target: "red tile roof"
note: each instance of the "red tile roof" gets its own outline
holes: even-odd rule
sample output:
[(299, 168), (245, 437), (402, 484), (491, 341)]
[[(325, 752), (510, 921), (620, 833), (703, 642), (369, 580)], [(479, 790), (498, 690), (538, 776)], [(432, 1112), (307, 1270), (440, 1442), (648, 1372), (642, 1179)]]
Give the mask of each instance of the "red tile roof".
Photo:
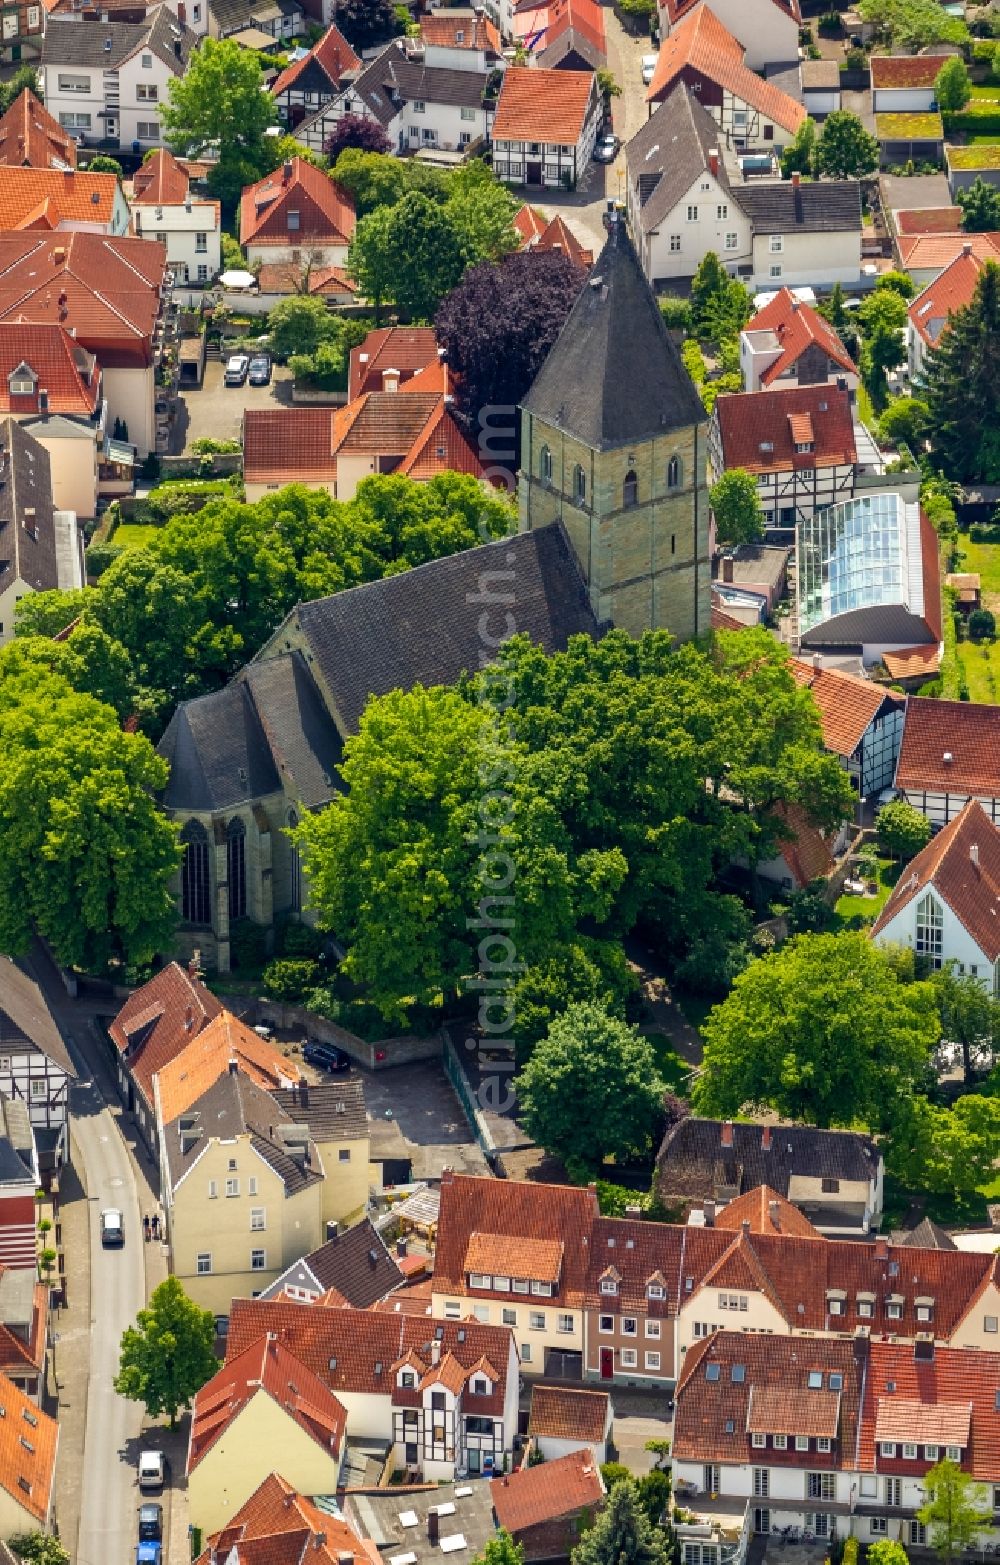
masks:
[(535, 1437), (577, 1441), (581, 1444), (595, 1444), (603, 1442), (609, 1425), (609, 1397), (606, 1392), (551, 1385), (535, 1385), (532, 1392), (528, 1434)]
[(971, 795), (989, 799), (1000, 798), (1000, 706), (912, 697), (907, 702), (902, 741), (895, 781), (899, 789), (948, 793), (954, 797)]
[(951, 314), (971, 304), (985, 262), (974, 253), (970, 237), (963, 248), (937, 278), (913, 299), (907, 308), (910, 324), (928, 346), (936, 346)]
[(231, 1060), (237, 1060), (241, 1071), (255, 1084), (265, 1089), (298, 1083), (303, 1078), (299, 1067), (274, 1044), (261, 1037), (229, 1011), (222, 1009), (192, 1036), (184, 1048), (159, 1065), (156, 1074), (156, 1092), (163, 1124), (169, 1124), (199, 1099), (225, 1073)]
[(920, 677), (927, 677), (936, 672), (940, 665), (940, 648), (937, 644), (896, 649), (882, 654), (882, 660), (891, 677), (898, 681)]
[(172, 962), (130, 996), (108, 1028), (109, 1035), (125, 1062), (137, 1089), (152, 1112), (153, 1104), (153, 1078), (157, 1071), (187, 1048), (193, 1037), (222, 1011), (221, 1003), (202, 983), (177, 962)]
[(903, 698), (870, 681), (837, 669), (817, 667), (805, 660), (792, 658), (789, 663), (790, 672), (798, 684), (809, 688), (819, 711), (824, 747), (831, 752), (847, 760), (855, 753), (865, 733), (886, 701), (901, 705)]
[[(60, 325), (30, 325), (6, 320), (0, 323), (0, 413), (22, 415), (39, 411), (39, 391), (47, 392), (49, 413), (90, 418), (96, 410), (101, 389), (101, 376), (95, 358)], [(29, 394), (11, 393), (10, 382), (15, 372), (23, 367), (30, 371), (35, 389)]]
[(901, 210), (893, 213), (897, 234), (901, 236), (941, 233), (955, 233), (961, 229), (962, 208), (955, 206), (941, 208)]
[(514, 1535), (559, 1517), (600, 1505), (606, 1492), (599, 1470), (590, 1451), (586, 1449), (490, 1481), (490, 1494), (499, 1527)]
[(895, 89), (933, 87), (939, 73), (949, 56), (945, 55), (885, 56), (871, 55), (870, 60), (872, 89)]
[[(300, 158), (294, 158), (287, 176), (282, 168), (243, 190), (240, 207), (240, 243), (245, 246), (332, 244), (347, 244), (354, 232), (355, 214), (352, 198), (324, 172)], [(290, 230), (287, 216), (293, 211), (299, 212), (298, 227)]]
[[(33, 1291), (31, 1319), (26, 1337), (8, 1325), (0, 1323), (0, 1376), (23, 1377), (29, 1371), (43, 1372), (48, 1344), (48, 1320), (49, 1294), (47, 1286), (41, 1282), (36, 1282)], [(10, 1268), (0, 1265), (0, 1277)]]
[(824, 836), (809, 820), (804, 809), (798, 804), (779, 804), (775, 809), (775, 814), (794, 833), (791, 839), (778, 842), (777, 851), (789, 870), (797, 887), (802, 890), (813, 881), (827, 876), (834, 867), (834, 859)]
[[(755, 473), (853, 465), (857, 459), (851, 404), (848, 391), (830, 383), (787, 389), (720, 395), (716, 401), (714, 417), (718, 424), (726, 468), (741, 467)], [(811, 416), (814, 433), (814, 449), (807, 453), (796, 453), (792, 417), (806, 413)]]
[(361, 61), (335, 24), (331, 26), (306, 55), (283, 70), (270, 88), (271, 95), (276, 98), (290, 89), (304, 72), (313, 64), (317, 65), (334, 88), (338, 90), (346, 72), (361, 70)]
[(806, 349), (815, 345), (823, 349), (830, 359), (848, 373), (857, 375), (857, 368), (834, 329), (809, 305), (798, 300), (789, 288), (783, 287), (775, 295), (771, 302), (756, 314), (744, 328), (744, 332), (772, 331), (778, 338), (782, 353), (762, 375), (761, 382), (764, 387), (790, 370)]
[(513, 221), (514, 227), (520, 236), (524, 246), (529, 246), (539, 238), (545, 232), (547, 225), (546, 218), (530, 205), (526, 203), (516, 213)]
[(596, 105), (596, 79), (593, 72), (518, 66), (511, 66), (505, 71), (491, 134), (493, 138), (545, 142), (567, 146), (576, 146)]
[[(548, 49), (567, 32), (573, 32), (589, 43), (599, 57), (606, 56), (606, 37), (602, 9), (597, 0), (548, 0), (548, 3), (520, 7), (515, 17), (515, 32), (518, 37), (532, 40), (531, 48), (540, 52)], [(523, 28), (520, 21), (526, 12), (526, 24)]]
[[(665, 8), (671, 26), (677, 25), (678, 21), (693, 14), (697, 6), (702, 3), (702, 0), (665, 0)], [(779, 10), (799, 24), (802, 19), (798, 0), (772, 0)], [(748, 18), (748, 26), (753, 24)]]
[(7, 165), (0, 167), (0, 231), (10, 231), (29, 226), (47, 202), (52, 227), (71, 227), (75, 224), (110, 225), (120, 192), (117, 177), (109, 173), (91, 173), (73, 168), (69, 170)]
[(740, 1233), (744, 1221), (749, 1222), (751, 1233), (788, 1234), (811, 1238), (820, 1238), (819, 1233), (799, 1209), (769, 1186), (763, 1185), (748, 1191), (724, 1207), (714, 1218), (715, 1228)]
[(964, 1449), (969, 1445), (972, 1413), (972, 1402), (955, 1403), (939, 1402), (927, 1404), (917, 1399), (900, 1398), (894, 1394), (876, 1399), (875, 1435), (877, 1440), (958, 1446)]
[[(1000, 1412), (996, 1405), (996, 1389), (1000, 1384), (1000, 1353), (935, 1347), (929, 1360), (916, 1360), (912, 1347), (873, 1340), (869, 1348), (869, 1364), (862, 1412), (858, 1465), (861, 1470), (921, 1477), (932, 1464), (923, 1459), (921, 1424), (897, 1438), (920, 1444), (920, 1461), (884, 1457), (876, 1446), (878, 1422), (892, 1417), (888, 1410), (899, 1401), (916, 1420), (915, 1403), (927, 1411), (920, 1415), (932, 1428), (934, 1423), (958, 1426), (967, 1410), (971, 1415), (971, 1441), (962, 1453), (961, 1467), (975, 1478), (996, 1480), (1000, 1470)], [(945, 1443), (937, 1436), (926, 1436), (931, 1444)]]
[(333, 416), (329, 408), (275, 408), (245, 411), (243, 432), (245, 481), (249, 484), (268, 483), (334, 483), (336, 475), (336, 460), (333, 450)]
[(293, 262), (263, 263), (257, 271), (257, 283), (261, 293), (294, 294), (305, 292), (313, 296), (353, 296), (357, 291), (356, 286), (343, 267), (325, 265), (313, 266), (306, 272), (301, 264)]
[(440, 47), (490, 51), (499, 54), (501, 47), (500, 35), (494, 23), (487, 17), (480, 15), (449, 16), (445, 10), (435, 14), (421, 16), (420, 21), (420, 33), (425, 44)]
[(264, 1335), (237, 1357), (228, 1357), (224, 1366), (198, 1392), (193, 1402), (186, 1471), (188, 1476), (259, 1392), (269, 1397), (318, 1445), (334, 1459), (340, 1450), (346, 1427), (346, 1411), (327, 1386), (272, 1337)]
[(14, 1501), (46, 1528), (50, 1519), (58, 1443), (59, 1427), (56, 1421), (36, 1406), (22, 1390), (4, 1375), (0, 1375), (0, 1485)]
[(540, 251), (560, 250), (579, 266), (588, 268), (593, 265), (594, 255), (592, 250), (583, 247), (561, 216), (557, 214), (547, 225), (536, 241), (535, 248)]
[(747, 1432), (752, 1434), (792, 1432), (814, 1438), (836, 1438), (839, 1429), (841, 1392), (828, 1389), (810, 1389), (806, 1386), (765, 1385), (752, 1387), (746, 1422)]
[(907, 269), (919, 271), (933, 269), (942, 270), (961, 254), (965, 245), (971, 243), (973, 254), (981, 260), (1000, 261), (1000, 233), (968, 233), (960, 231), (911, 235), (900, 235), (896, 241), (902, 265)]
[(301, 1565), (307, 1558), (311, 1565), (337, 1565), (343, 1555), (362, 1553), (372, 1565), (381, 1565), (381, 1558), (371, 1541), (360, 1539), (345, 1521), (318, 1508), (277, 1473), (272, 1473), (235, 1513), (220, 1532), (210, 1535), (195, 1565), (211, 1565), (214, 1560), (229, 1561), (234, 1549), (238, 1565)]
[(711, 611), (711, 629), (733, 631), (748, 629), (747, 624), (726, 612), (720, 605), (720, 601), (713, 592)]
[(182, 205), (188, 197), (190, 181), (187, 173), (169, 150), (159, 149), (134, 173), (132, 205)]
[[(652, 1317), (666, 1317), (676, 1314), (680, 1282), (681, 1263), (686, 1231), (683, 1227), (639, 1220), (597, 1217), (589, 1239), (590, 1259), (586, 1280), (586, 1298), (591, 1308), (601, 1308), (600, 1280), (610, 1263), (618, 1274), (617, 1308), (640, 1310)], [(650, 1284), (662, 1290), (663, 1298), (649, 1298)]]
[(25, 166), (41, 169), (55, 168), (64, 165), (75, 168), (77, 161), (76, 143), (47, 111), (33, 92), (25, 87), (0, 120), (0, 166)]
[(401, 385), (420, 370), (437, 361), (439, 351), (433, 327), (395, 327), (374, 329), (350, 354), (348, 400), (353, 401), (363, 393), (382, 390), (382, 374), (385, 369), (396, 369), (400, 375)]
[(882, 932), (905, 907), (932, 885), (991, 963), (1000, 958), (1000, 834), (978, 802), (970, 799), (958, 816), (940, 831), (906, 867), (871, 930), (873, 937)]
[(784, 129), (794, 132), (807, 117), (805, 108), (775, 85), (764, 81), (745, 65), (745, 48), (705, 4), (701, 4), (672, 30), (661, 44), (654, 74), (646, 94), (648, 103), (661, 103), (684, 73), (693, 71), (718, 85)]

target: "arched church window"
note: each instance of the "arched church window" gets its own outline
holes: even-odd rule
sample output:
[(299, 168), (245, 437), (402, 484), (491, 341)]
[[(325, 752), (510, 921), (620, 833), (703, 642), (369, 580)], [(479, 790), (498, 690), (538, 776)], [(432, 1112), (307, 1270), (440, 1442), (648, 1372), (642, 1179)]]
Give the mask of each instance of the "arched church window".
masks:
[(623, 504), (626, 508), (638, 504), (638, 484), (636, 472), (631, 469), (626, 473), (623, 483)]
[(182, 885), (182, 917), (185, 922), (197, 925), (211, 925), (211, 890), (208, 835), (201, 823), (191, 819), (182, 830), (180, 839), (183, 846), (183, 855), (181, 875)]
[(667, 489), (675, 489), (680, 487), (682, 482), (682, 471), (679, 456), (672, 456), (667, 466)]
[(238, 817), (231, 820), (227, 828), (227, 869), (229, 918), (231, 922), (246, 916), (246, 830), (244, 822)]

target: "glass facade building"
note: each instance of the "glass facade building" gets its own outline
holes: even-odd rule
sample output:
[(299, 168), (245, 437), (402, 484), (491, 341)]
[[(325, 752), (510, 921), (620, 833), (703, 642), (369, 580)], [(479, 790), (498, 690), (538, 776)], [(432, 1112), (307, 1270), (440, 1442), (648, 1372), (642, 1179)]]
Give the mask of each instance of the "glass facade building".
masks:
[(923, 598), (918, 505), (906, 503), (898, 492), (875, 491), (820, 510), (798, 525), (798, 601), (800, 635), (840, 615), (862, 609), (898, 604), (919, 615), (923, 610)]

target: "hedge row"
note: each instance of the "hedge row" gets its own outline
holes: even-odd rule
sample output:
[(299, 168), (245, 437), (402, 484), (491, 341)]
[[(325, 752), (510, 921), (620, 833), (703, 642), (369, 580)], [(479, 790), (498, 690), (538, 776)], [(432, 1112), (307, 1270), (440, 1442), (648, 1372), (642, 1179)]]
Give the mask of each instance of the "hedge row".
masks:
[(963, 111), (953, 112), (946, 112), (942, 116), (946, 133), (964, 132), (978, 136), (990, 134), (1000, 136), (1000, 104), (984, 101), (980, 109), (970, 104)]
[(1000, 525), (973, 524), (969, 530), (969, 536), (972, 543), (983, 544), (1000, 545)]

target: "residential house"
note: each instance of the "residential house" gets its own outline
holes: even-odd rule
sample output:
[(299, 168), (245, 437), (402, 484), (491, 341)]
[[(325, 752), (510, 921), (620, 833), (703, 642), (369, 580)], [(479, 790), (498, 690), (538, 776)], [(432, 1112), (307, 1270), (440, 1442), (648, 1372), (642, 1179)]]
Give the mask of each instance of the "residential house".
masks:
[(346, 1565), (347, 1553), (369, 1565), (381, 1565), (379, 1555), (344, 1520), (320, 1509), (277, 1472), (272, 1472), (219, 1532), (208, 1535), (194, 1565), (210, 1565), (220, 1559), (242, 1565), (259, 1556), (267, 1559), (271, 1565), (301, 1565), (306, 1558), (314, 1565)]
[[(0, 1267), (7, 1269), (27, 1269), (34, 1279), (40, 1238), (36, 1225), (38, 1217), (36, 1195), (41, 1183), (37, 1152), (28, 1106), (23, 1100), (0, 1095)], [(0, 1273), (0, 1303), (3, 1296), (3, 1281)], [(0, 1372), (11, 1373), (1, 1361)], [(43, 1291), (43, 1303), (48, 1301)]]
[(240, 207), (240, 242), (252, 267), (255, 263), (299, 262), (306, 258), (318, 265), (344, 266), (355, 223), (353, 200), (323, 171), (297, 157), (283, 164), (282, 169), (243, 189)]
[(589, 1448), (584, 1447), (491, 1481), (490, 1490), (497, 1526), (511, 1535), (527, 1563), (568, 1558), (584, 1533), (590, 1530), (603, 1506), (606, 1493), (598, 1462)]
[(20, 1261), (0, 1266), (0, 1376), (9, 1381), (31, 1401), (40, 1407), (45, 1390), (50, 1298), (48, 1285), (37, 1277), (34, 1264), (30, 1268)]
[(15, 605), (28, 593), (58, 589), (80, 589), (85, 583), (82, 535), (74, 513), (55, 509), (48, 453), (13, 416), (0, 417), (0, 469), (5, 477), (0, 492), (0, 548), (6, 557), (0, 560), (0, 645), (12, 640), (15, 630)]
[(6, 1543), (15, 1537), (55, 1531), (55, 1477), (59, 1432), (57, 1421), (43, 1411), (13, 1382), (0, 1374), (0, 1531), (0, 1540)]
[(275, 1461), (280, 1461), (283, 1481), (292, 1490), (308, 1494), (333, 1494), (337, 1488), (347, 1420), (344, 1408), (326, 1384), (294, 1357), (269, 1332), (227, 1362), (199, 1391), (193, 1401), (186, 1465), (189, 1509), (192, 1524), (203, 1534), (212, 1534), (233, 1523), (241, 1509), (272, 1480)]
[[(780, 804), (775, 809), (775, 815), (785, 829), (785, 834), (778, 839), (772, 857), (756, 864), (756, 873), (762, 879), (781, 886), (785, 891), (804, 890), (815, 882), (828, 878), (835, 866), (834, 852), (840, 850), (844, 836), (842, 831), (838, 838), (822, 832), (809, 818), (805, 810), (798, 804)], [(748, 868), (748, 862), (741, 858), (735, 861), (741, 867)]]
[(222, 1013), (223, 1006), (192, 970), (172, 961), (131, 994), (107, 1029), (113, 1048), (117, 1087), (148, 1148), (155, 1154), (158, 1148), (153, 1082), (158, 1069), (184, 1052), (194, 1038)]
[(109, 173), (92, 173), (71, 167), (63, 169), (7, 165), (0, 167), (0, 231), (27, 230), (99, 233), (113, 236), (127, 234), (130, 222), (128, 206), (116, 176)]
[(418, 16), (420, 38), (426, 49), (434, 49), (433, 63), (461, 69), (469, 67), (471, 55), (475, 55), (477, 69), (490, 69), (502, 63), (502, 42), (498, 28), (484, 11), (456, 6)]
[[(321, 1218), (324, 1233), (329, 1233), (341, 1222), (354, 1218), (366, 1208), (371, 1188), (370, 1167), (370, 1134), (362, 1079), (353, 1076), (348, 1079), (309, 1085), (303, 1077), (294, 1087), (272, 1089), (271, 1097), (298, 1125), (306, 1127), (317, 1149), (325, 1174), (321, 1196)], [(369, 1270), (377, 1267), (368, 1249)]]
[(283, 121), (292, 131), (305, 119), (310, 117), (341, 92), (348, 74), (362, 70), (361, 61), (336, 26), (332, 24), (307, 53), (287, 66), (271, 85), (270, 92)]
[(1000, 998), (1000, 829), (990, 821), (979, 803), (972, 800), (919, 852), (902, 873), (869, 933), (879, 943), (911, 948), (924, 966), (935, 969), (954, 962), (959, 972), (976, 977), (992, 995)]
[[(661, 104), (679, 82), (686, 83), (711, 113), (723, 137), (738, 150), (779, 150), (789, 143), (807, 116), (800, 98), (794, 98), (774, 83), (761, 77), (748, 62), (748, 48), (706, 3), (692, 8), (661, 42), (655, 70), (646, 95), (649, 106)], [(797, 51), (787, 58), (797, 59)]]
[(589, 269), (593, 264), (594, 256), (593, 251), (584, 247), (570, 229), (560, 214), (546, 221), (531, 205), (525, 204), (519, 210), (514, 219), (514, 227), (522, 241), (523, 247), (541, 252), (558, 251), (566, 255), (579, 266)]
[(895, 782), (898, 793), (938, 826), (946, 825), (960, 814), (971, 797), (978, 800), (992, 823), (1000, 826), (1000, 768), (997, 763), (1000, 743), (1000, 706), (910, 698), (907, 705)]
[(734, 587), (744, 594), (752, 594), (760, 599), (763, 611), (769, 615), (774, 612), (785, 593), (790, 549), (764, 544), (743, 544), (715, 557), (719, 582), (727, 587)]
[(858, 457), (851, 403), (847, 387), (826, 384), (718, 396), (709, 426), (708, 455), (714, 481), (729, 469), (743, 468), (755, 477), (767, 528), (790, 529), (836, 501), (849, 499), (854, 494)]
[(778, 389), (845, 381), (850, 390), (855, 390), (859, 379), (858, 370), (836, 332), (812, 306), (799, 300), (792, 290), (782, 286), (768, 304), (757, 312), (740, 333), (740, 357), (744, 391), (749, 393), (765, 389)]
[(498, 1472), (511, 1460), (517, 1427), (518, 1363), (512, 1332), (508, 1328), (481, 1324), (474, 1319), (430, 1325), (426, 1318), (291, 1302), (235, 1299), (231, 1309), (226, 1364), (267, 1331), (276, 1334), (278, 1341), (329, 1388), (346, 1410), (348, 1440), (391, 1440), (395, 1467), (422, 1474), (423, 1482), (451, 1481), (461, 1469), (473, 1476)]
[(1000, 262), (1000, 234), (980, 233), (967, 233), (956, 226), (954, 231), (936, 232), (911, 235), (899, 234), (894, 242), (900, 267), (908, 271), (918, 291), (927, 288), (971, 246), (971, 254), (981, 264), (987, 261)]
[(217, 1079), (174, 1118), (160, 1120), (161, 1201), (164, 1208), (171, 1269), (197, 1304), (225, 1315), (234, 1296), (267, 1286), (305, 1249), (315, 1249), (322, 1237), (321, 1192), (325, 1170), (307, 1128), (297, 1123), (242, 1071), (235, 1058)]
[(258, 1296), (264, 1299), (288, 1299), (311, 1303), (323, 1297), (326, 1304), (338, 1299), (354, 1308), (368, 1309), (403, 1286), (406, 1279), (369, 1218), (365, 1216), (354, 1225), (334, 1234), (316, 1250), (296, 1261)]
[(875, 114), (896, 113), (924, 113), (936, 111), (938, 107), (935, 90), (937, 77), (949, 55), (924, 54), (900, 56), (881, 56), (874, 53), (870, 59), (872, 107)]
[(749, 1224), (749, 1232), (757, 1234), (783, 1234), (806, 1238), (822, 1237), (817, 1229), (798, 1207), (766, 1184), (750, 1188), (720, 1208), (713, 1201), (706, 1201), (701, 1209), (693, 1208), (688, 1216), (688, 1223), (695, 1226), (706, 1226), (734, 1233), (742, 1232), (745, 1224)]
[[(230, 918), (247, 916), (268, 930), (276, 914), (295, 919), (303, 917), (303, 878), (297, 850), (284, 829), (299, 822), (301, 810), (319, 807), (334, 795), (344, 736), (354, 732), (369, 695), (420, 684), (449, 684), (479, 663), (481, 609), (476, 596), (481, 571), (515, 569), (518, 576), (518, 624), (531, 639), (551, 651), (565, 647), (569, 635), (597, 629), (580, 566), (562, 529), (554, 527), (468, 550), (387, 579), (296, 607), (258, 656), (223, 691), (179, 705), (159, 745), (170, 764), (170, 776), (161, 801), (169, 816), (179, 822), (185, 855), (176, 886), (182, 920), (177, 943), (189, 954), (198, 949), (210, 964), (228, 971)], [(243, 873), (230, 877), (228, 843), (244, 836)], [(445, 616), (448, 635), (427, 633)]]
[(758, 1186), (766, 1186), (802, 1210), (821, 1233), (863, 1235), (880, 1222), (883, 1196), (883, 1167), (881, 1155), (871, 1139), (854, 1132), (820, 1130), (804, 1126), (771, 1127), (750, 1123), (711, 1120), (689, 1116), (669, 1128), (657, 1155), (656, 1190), (662, 1203), (671, 1208), (711, 1200), (718, 1209)]
[(886, 653), (912, 647), (941, 648), (942, 618), (939, 554), (935, 531), (920, 506), (915, 484), (893, 488), (874, 488), (819, 510), (798, 523), (798, 616), (800, 643), (803, 649), (823, 648), (860, 655), (866, 668), (881, 661)]
[(414, 1554), (414, 1565), (431, 1565), (442, 1557), (442, 1543), (447, 1540), (461, 1562), (478, 1559), (488, 1544), (497, 1538), (489, 1483), (439, 1483), (431, 1488), (408, 1488), (405, 1497), (406, 1508), (401, 1510), (397, 1486), (374, 1490), (369, 1480), (363, 1490), (350, 1485), (356, 1474), (362, 1483), (370, 1479), (377, 1464), (369, 1460), (367, 1472), (359, 1470), (360, 1462), (344, 1475), (348, 1480), (343, 1509), (346, 1520), (370, 1542), (384, 1561), (402, 1552)]
[(303, 1078), (299, 1067), (274, 1044), (263, 1038), (227, 1010), (222, 1009), (199, 1028), (195, 1027), (173, 1054), (159, 1059), (152, 1076), (153, 1097), (161, 1148), (163, 1127), (177, 1119), (234, 1064), (256, 1086), (268, 1093), (300, 1083)]
[[(797, 61), (799, 56), (798, 30), (801, 24), (801, 16), (797, 0), (751, 0), (745, 5), (742, 0), (711, 0), (711, 9), (723, 26), (737, 38), (747, 51), (746, 64), (754, 71), (763, 71), (777, 64)], [(660, 35), (664, 38), (702, 9), (708, 8), (707, 0), (659, 0)]]
[(143, 151), (161, 143), (159, 105), (166, 101), (168, 82), (183, 75), (198, 35), (175, 17), (167, 4), (158, 4), (140, 22), (81, 20), (57, 17), (50, 20), (44, 42), (41, 68), (46, 106), (62, 128), (73, 133), (81, 143), (114, 151), (121, 148)]
[(167, 261), (177, 281), (186, 284), (207, 284), (219, 273), (221, 262), (221, 218), (219, 201), (191, 195), (189, 176), (169, 151), (160, 149), (137, 170), (133, 180), (131, 214), (135, 235), (153, 238), (166, 248)]
[(77, 167), (77, 149), (75, 139), (66, 133), (44, 107), (35, 93), (26, 87), (14, 101), (0, 120), (0, 166), (11, 167), (15, 166), (62, 170)]
[[(337, 122), (347, 114), (373, 119), (381, 126), (395, 151), (401, 154), (432, 148), (460, 151), (486, 140), (494, 99), (486, 94), (491, 75), (473, 50), (460, 57), (459, 65), (434, 63), (438, 50), (424, 47), (414, 40), (396, 40), (387, 45), (375, 58), (363, 64), (359, 74), (344, 79), (339, 92), (301, 122), (296, 130), (297, 138), (314, 151), (322, 151)], [(447, 58), (452, 52), (446, 49), (440, 53)]]
[(675, 1378), (675, 1330), (685, 1230), (675, 1225), (645, 1223), (639, 1219), (596, 1218), (586, 1239), (589, 1258), (583, 1297), (584, 1340), (583, 1379), (659, 1388)]
[(248, 410), (244, 416), (244, 475), (248, 499), (254, 500), (291, 482), (327, 490), (339, 499), (352, 499), (360, 482), (369, 475), (396, 471), (422, 482), (449, 470), (484, 477), (484, 469), (475, 446), (454, 415), (447, 366), (435, 359), (433, 364), (400, 386), (398, 373), (388, 367), (383, 373), (383, 391), (366, 392), (343, 408)]
[(840, 63), (834, 59), (806, 59), (801, 62), (800, 75), (803, 105), (810, 117), (820, 121), (830, 113), (840, 110), (842, 106)]
[(436, 364), (439, 356), (436, 336), (433, 327), (393, 326), (371, 330), (362, 343), (351, 350), (349, 359), (348, 402), (353, 402), (364, 393), (391, 390), (394, 381), (397, 389), (419, 372)]
[(607, 50), (603, 14), (598, 0), (526, 0), (514, 10), (514, 41), (527, 52), (537, 66), (547, 69), (565, 69), (583, 71), (604, 69), (607, 64)]
[(330, 307), (356, 302), (357, 287), (344, 268), (323, 265), (317, 266), (308, 260), (298, 262), (286, 261), (261, 264), (256, 270), (257, 287), (255, 296), (261, 307), (269, 310), (284, 297), (303, 294), (324, 299)]
[(918, 1248), (936, 1248), (951, 1252), (959, 1248), (950, 1234), (932, 1219), (924, 1217), (912, 1229), (894, 1230), (890, 1236), (893, 1244)]
[(986, 263), (975, 254), (971, 241), (966, 241), (953, 261), (947, 265), (937, 278), (914, 297), (908, 306), (907, 339), (907, 359), (911, 380), (921, 381), (924, 372), (927, 352), (937, 347), (951, 315), (971, 303), (982, 271)]
[(107, 407), (105, 426), (119, 418), (128, 425), (128, 437), (141, 457), (155, 445), (155, 394), (154, 339), (164, 308), (167, 283), (165, 248), (133, 237), (117, 238), (78, 232), (62, 235), (0, 233), (0, 323), (59, 325), (98, 360)]
[[(207, 28), (208, 36), (219, 38), (231, 37), (249, 28), (262, 32), (277, 43), (288, 42), (303, 35), (307, 17), (327, 26), (333, 21), (334, 6), (331, 0), (294, 0), (207, 0), (207, 11), (201, 10), (206, 0), (190, 0), (190, 25), (201, 33)], [(324, 15), (315, 15), (314, 11), (321, 6)], [(186, 1), (179, 0), (178, 10)]]
[(801, 183), (797, 173), (788, 181), (749, 183), (738, 192), (739, 203), (749, 218), (753, 237), (752, 255), (749, 267), (750, 286), (856, 283), (861, 275), (861, 230), (860, 185), (854, 180)]
[(46, 1179), (68, 1159), (68, 1082), (77, 1075), (64, 1041), (37, 985), (7, 957), (0, 957), (0, 1092), (6, 1097), (27, 1104), (38, 1156), (39, 1170)]
[(904, 698), (882, 686), (835, 667), (824, 667), (820, 654), (810, 660), (792, 658), (788, 666), (797, 682), (810, 690), (819, 713), (824, 747), (838, 758), (861, 799), (874, 799), (893, 784), (900, 747), (906, 703)]
[(535, 1449), (546, 1462), (566, 1457), (583, 1448), (594, 1467), (599, 1467), (607, 1458), (607, 1449), (611, 1434), (612, 1411), (608, 1392), (580, 1389), (576, 1387), (538, 1384), (533, 1387), (527, 1434)]
[(41, 48), (46, 22), (46, 11), (42, 0), (19, 0), (4, 10), (2, 37), (0, 37), (0, 60), (6, 65), (16, 69), (18, 65), (37, 62)]
[(505, 71), (492, 127), (493, 165), (497, 177), (508, 183), (574, 189), (588, 166), (603, 116), (603, 102), (594, 72), (512, 66)]

